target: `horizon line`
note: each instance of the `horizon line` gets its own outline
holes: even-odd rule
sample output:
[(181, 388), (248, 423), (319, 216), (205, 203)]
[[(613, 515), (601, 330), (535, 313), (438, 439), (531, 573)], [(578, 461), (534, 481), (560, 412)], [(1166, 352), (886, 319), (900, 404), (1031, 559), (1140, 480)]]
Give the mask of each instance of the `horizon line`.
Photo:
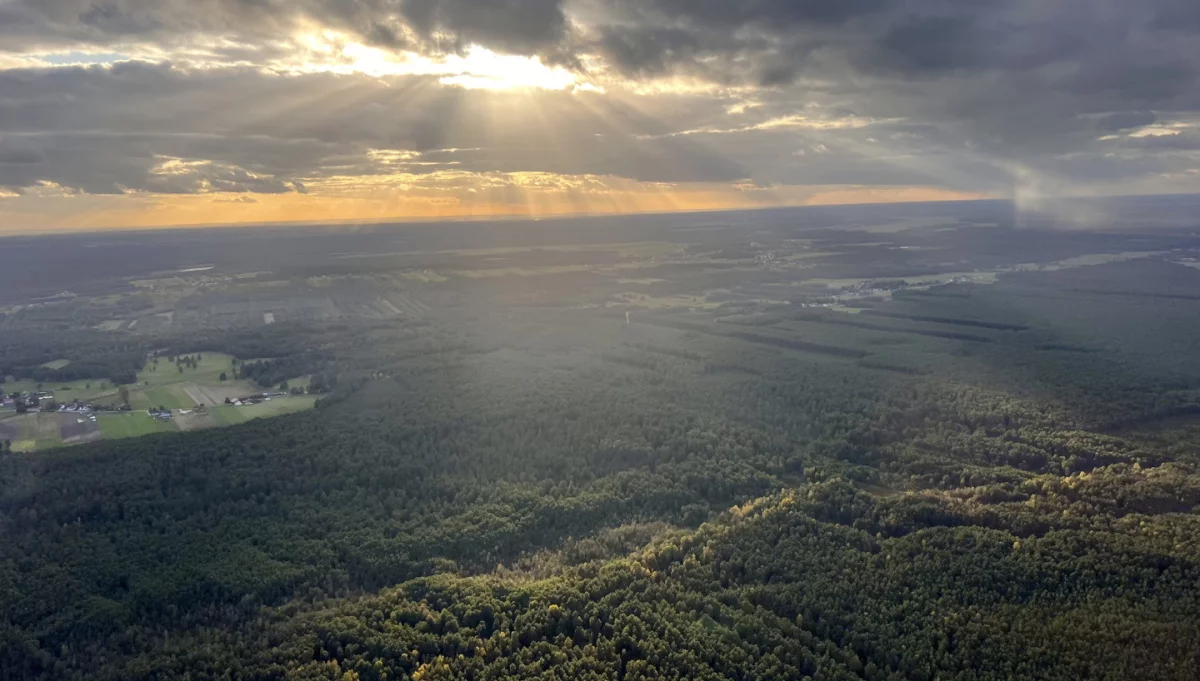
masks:
[[(736, 213), (757, 213), (788, 210), (876, 206), (933, 205), (939, 204), (1002, 203), (1016, 204), (1021, 200), (1011, 197), (975, 198), (928, 200), (926, 201), (874, 201), (839, 203), (717, 208), (678, 210), (620, 212), (576, 212), (537, 214), (452, 215), (431, 217), (401, 216), (382, 218), (313, 220), (288, 220), (261, 222), (245, 222), (170, 224), (138, 226), (70, 227), (8, 232), (0, 231), (0, 239), (28, 237), (69, 236), (96, 234), (141, 233), (193, 230), (270, 229), (292, 227), (384, 226), (501, 222), (538, 222), (556, 220), (568, 221), (607, 217), (634, 217)], [(1121, 194), (1106, 196), (1084, 195), (1066, 195), (1039, 199), (1046, 202), (1065, 201), (1096, 201), (1137, 198), (1143, 199), (1188, 196), (1200, 197), (1200, 191), (1145, 194)]]

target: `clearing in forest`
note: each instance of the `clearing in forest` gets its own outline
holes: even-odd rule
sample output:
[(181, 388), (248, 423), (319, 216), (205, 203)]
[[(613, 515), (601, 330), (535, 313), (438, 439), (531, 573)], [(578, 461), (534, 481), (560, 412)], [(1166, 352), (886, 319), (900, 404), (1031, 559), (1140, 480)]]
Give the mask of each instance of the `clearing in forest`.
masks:
[[(121, 408), (127, 401), (132, 412), (97, 412), (93, 422), (89, 413), (55, 412), (22, 414), (0, 413), (0, 441), (11, 440), (13, 451), (26, 452), (103, 439), (134, 437), (152, 433), (194, 430), (231, 425), (255, 419), (312, 409), (317, 396), (303, 395), (275, 396), (258, 404), (228, 405), (224, 401), (265, 393), (270, 390), (248, 380), (233, 380), (235, 365), (233, 356), (220, 353), (195, 353), (176, 363), (166, 357), (150, 358), (134, 384), (119, 386), (107, 380), (89, 380), (62, 382), (9, 381), (3, 384), (5, 392), (50, 391), (58, 404), (90, 403), (109, 408)], [(146, 412), (164, 407), (172, 412), (172, 419), (157, 419)], [(291, 387), (307, 387), (308, 377), (299, 377), (288, 382)]]

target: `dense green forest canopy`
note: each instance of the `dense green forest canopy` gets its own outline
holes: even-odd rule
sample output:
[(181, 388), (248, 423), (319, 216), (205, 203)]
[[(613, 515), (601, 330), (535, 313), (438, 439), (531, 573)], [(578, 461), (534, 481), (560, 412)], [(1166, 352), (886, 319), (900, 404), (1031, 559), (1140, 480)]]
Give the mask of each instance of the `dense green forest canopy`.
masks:
[[(350, 320), (145, 338), (139, 352), (226, 352), (244, 359), (241, 371), (265, 384), (300, 373), (318, 373), (332, 385), (315, 410), (216, 430), (101, 442), (0, 461), (0, 678), (25, 679), (1014, 679), (1200, 678), (1200, 315), (1194, 314), (1199, 270), (1159, 260), (1010, 274), (991, 285), (955, 283), (862, 299), (851, 312), (783, 303), (716, 309), (619, 309), (505, 304), (481, 286), (470, 303), (416, 320)], [(74, 356), (62, 345), (13, 363), (22, 366)]]
[[(116, 340), (108, 335), (85, 330), (76, 330), (65, 333), (38, 330), (14, 330), (0, 335), (0, 378), (11, 377), (42, 382), (68, 382), (87, 379), (105, 379), (122, 385), (136, 382), (136, 373), (142, 369), (146, 360), (147, 347), (143, 340), (124, 338)], [(64, 366), (56, 367), (52, 363), (67, 360)]]

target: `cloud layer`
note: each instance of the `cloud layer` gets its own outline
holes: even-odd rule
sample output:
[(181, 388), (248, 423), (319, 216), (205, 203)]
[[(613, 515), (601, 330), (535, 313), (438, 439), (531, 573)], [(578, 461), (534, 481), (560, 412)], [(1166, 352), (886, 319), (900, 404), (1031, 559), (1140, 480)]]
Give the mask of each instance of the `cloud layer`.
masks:
[(349, 186), (421, 186), (525, 173), (572, 178), (617, 178), (650, 186), (713, 183), (752, 188), (851, 185), (923, 187), (998, 195), (1200, 191), (1200, 8), (1191, 0), (388, 0), (9, 0), (0, 3), (0, 194), (13, 202), (23, 195), (254, 195), (344, 192)]

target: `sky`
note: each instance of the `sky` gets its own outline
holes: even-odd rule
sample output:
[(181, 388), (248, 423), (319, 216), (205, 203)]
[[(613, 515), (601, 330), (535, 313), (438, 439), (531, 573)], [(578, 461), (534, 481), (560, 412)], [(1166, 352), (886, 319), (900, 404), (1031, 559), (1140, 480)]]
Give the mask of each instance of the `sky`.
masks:
[(1200, 192), (1200, 2), (1190, 0), (0, 0), (0, 232), (240, 223), (674, 211), (839, 203), (1000, 198), (1031, 204), (1058, 196)]

